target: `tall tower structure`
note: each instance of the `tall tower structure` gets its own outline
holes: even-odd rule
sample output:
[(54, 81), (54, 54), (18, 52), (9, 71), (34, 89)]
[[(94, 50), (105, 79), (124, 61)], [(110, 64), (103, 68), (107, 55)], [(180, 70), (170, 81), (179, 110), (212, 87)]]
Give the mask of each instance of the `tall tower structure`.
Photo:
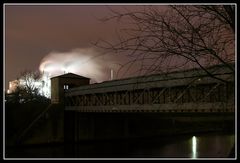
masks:
[(90, 79), (85, 77), (80, 76), (76, 74), (71, 73), (67, 73), (59, 76), (53, 77), (51, 79), (51, 103), (55, 104), (59, 104), (63, 103), (64, 99), (64, 92), (67, 88), (68, 89), (85, 85), (89, 85), (90, 83)]

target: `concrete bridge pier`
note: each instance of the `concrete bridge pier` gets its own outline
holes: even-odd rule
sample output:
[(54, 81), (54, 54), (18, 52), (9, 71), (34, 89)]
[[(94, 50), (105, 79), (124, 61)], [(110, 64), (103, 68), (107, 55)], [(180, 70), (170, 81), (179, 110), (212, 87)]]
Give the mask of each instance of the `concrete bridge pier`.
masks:
[(64, 134), (65, 142), (69, 143), (79, 142), (89, 140), (101, 140), (122, 139), (126, 139), (146, 137), (157, 136), (163, 136), (195, 132), (206, 132), (211, 131), (226, 130), (230, 127), (234, 128), (234, 113), (207, 113), (203, 114), (195, 113), (132, 113), (88, 113), (69, 111), (65, 111), (65, 129)]
[(128, 118), (124, 118), (124, 125), (123, 123), (124, 127), (124, 137), (127, 138), (129, 137), (129, 127), (128, 123), (129, 125)]

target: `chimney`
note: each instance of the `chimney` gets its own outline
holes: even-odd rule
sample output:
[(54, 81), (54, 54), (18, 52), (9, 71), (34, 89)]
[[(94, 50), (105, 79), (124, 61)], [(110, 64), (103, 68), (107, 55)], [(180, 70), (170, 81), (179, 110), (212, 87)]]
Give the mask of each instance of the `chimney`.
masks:
[(113, 69), (111, 69), (111, 76), (110, 80), (113, 80)]

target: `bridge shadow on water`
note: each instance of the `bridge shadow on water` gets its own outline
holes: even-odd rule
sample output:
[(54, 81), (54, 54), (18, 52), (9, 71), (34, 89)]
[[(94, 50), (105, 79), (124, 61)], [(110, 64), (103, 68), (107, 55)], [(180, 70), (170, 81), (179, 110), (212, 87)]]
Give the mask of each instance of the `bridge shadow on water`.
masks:
[(95, 141), (83, 141), (75, 143), (67, 143), (69, 144), (58, 143), (34, 145), (11, 147), (6, 148), (6, 158), (36, 158), (34, 159), (43, 158), (90, 158), (138, 158), (138, 159), (145, 158), (184, 158), (188, 159), (205, 158), (227, 158), (231, 157), (234, 158), (234, 150), (235, 138), (234, 133), (219, 133), (213, 132), (215, 133), (187, 134), (182, 134), (184, 135), (150, 137), (146, 138), (113, 140)]

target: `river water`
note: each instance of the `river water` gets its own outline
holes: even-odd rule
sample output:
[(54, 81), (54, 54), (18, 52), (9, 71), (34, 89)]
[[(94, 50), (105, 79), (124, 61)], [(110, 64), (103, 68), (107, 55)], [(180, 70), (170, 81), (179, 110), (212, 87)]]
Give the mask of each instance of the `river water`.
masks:
[(115, 141), (93, 142), (82, 142), (74, 145), (74, 147), (69, 148), (60, 144), (51, 146), (26, 147), (6, 149), (6, 158), (36, 158), (34, 159), (43, 158), (60, 158), (99, 159), (108, 159), (112, 158), (117, 159), (134, 159), (146, 159), (150, 158), (161, 159), (165, 159), (169, 158), (176, 159), (180, 158), (183, 159), (194, 159), (203, 158), (207, 159), (212, 158), (229, 158), (229, 154), (235, 145), (235, 133), (206, 133), (204, 134), (191, 134), (174, 136), (164, 137), (158, 137), (143, 139), (136, 139), (129, 141), (123, 140)]

